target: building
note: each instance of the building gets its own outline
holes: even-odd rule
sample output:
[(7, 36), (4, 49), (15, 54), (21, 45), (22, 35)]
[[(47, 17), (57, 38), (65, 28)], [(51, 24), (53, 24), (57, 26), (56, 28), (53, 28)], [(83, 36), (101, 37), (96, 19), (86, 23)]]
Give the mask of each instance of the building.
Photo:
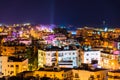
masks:
[(108, 80), (120, 80), (120, 70), (116, 70), (112, 71), (109, 71), (108, 74)]
[(120, 52), (119, 54), (120, 51), (110, 51), (112, 52), (101, 51), (101, 61), (100, 66), (107, 69), (112, 69), (113, 70), (120, 69)]
[(114, 46), (117, 50), (120, 50), (120, 41), (117, 40), (113, 42)]
[(51, 48), (43, 50), (38, 50), (38, 67), (43, 67), (44, 65), (49, 66), (53, 66), (58, 65), (60, 67), (70, 67), (68, 68), (78, 67), (79, 65), (79, 59), (78, 54), (79, 54), (78, 50), (74, 49), (72, 49), (74, 48), (69, 46), (61, 48), (57, 47), (53, 47), (53, 45)]
[(63, 80), (64, 80), (64, 70), (59, 68), (52, 68), (48, 67), (50, 68), (40, 68), (39, 70), (35, 71), (25, 71), (18, 74), (18, 76), (22, 76), (22, 77), (26, 78), (30, 76), (33, 76), (37, 78), (48, 77), (52, 79)]
[(20, 59), (15, 57), (1, 56), (0, 57), (0, 72), (3, 74), (0, 76), (14, 76), (18, 73), (22, 72), (23, 71), (27, 71), (28, 69), (28, 59)]
[[(87, 51), (83, 50), (85, 51), (80, 51), (80, 55), (81, 63), (85, 63), (89, 64), (93, 63), (91, 64), (96, 64), (97, 63), (99, 66), (100, 62), (100, 56), (101, 54), (99, 50), (85, 50)], [(95, 61), (96, 63), (94, 63)]]
[(85, 69), (87, 70), (80, 68), (73, 68), (75, 69), (69, 68), (59, 68), (55, 67), (57, 68), (40, 68), (40, 69), (36, 71), (28, 72), (23, 73), (24, 78), (25, 77), (32, 76), (37, 78), (48, 77), (52, 79), (59, 80), (108, 80), (106, 78), (108, 70), (99, 68), (93, 69)]
[(1, 55), (8, 56), (13, 56), (14, 54), (14, 53), (22, 51), (25, 51), (26, 47), (25, 44), (21, 43), (13, 42), (4, 42), (1, 47)]
[(107, 80), (106, 76), (108, 71), (104, 69), (101, 69), (97, 68), (93, 70), (83, 70), (85, 69), (82, 70), (78, 68), (79, 69), (73, 69), (66, 71), (64, 75), (65, 75), (65, 79), (68, 80)]

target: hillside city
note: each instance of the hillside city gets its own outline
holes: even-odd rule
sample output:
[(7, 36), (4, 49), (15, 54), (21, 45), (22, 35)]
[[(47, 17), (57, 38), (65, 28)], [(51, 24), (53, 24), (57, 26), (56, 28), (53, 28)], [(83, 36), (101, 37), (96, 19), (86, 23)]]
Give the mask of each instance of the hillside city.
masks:
[(94, 27), (84, 26), (80, 28), (78, 26), (77, 28), (71, 25), (67, 26), (51, 25), (35, 25), (28, 23), (24, 24), (2, 25), (0, 25), (0, 80), (120, 80), (120, 28), (98, 27), (99, 28)]

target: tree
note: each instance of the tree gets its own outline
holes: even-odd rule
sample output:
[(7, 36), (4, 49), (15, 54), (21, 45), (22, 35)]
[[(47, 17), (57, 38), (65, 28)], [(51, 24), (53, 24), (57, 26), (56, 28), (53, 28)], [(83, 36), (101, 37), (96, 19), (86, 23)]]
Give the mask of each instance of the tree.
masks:
[(29, 48), (27, 49), (26, 58), (28, 58), (29, 68), (30, 71), (33, 70), (33, 66), (34, 64), (35, 58), (38, 58), (33, 55), (33, 51), (32, 48)]
[(16, 76), (12, 76), (7, 79), (9, 80), (20, 80), (22, 79)]
[(67, 36), (68, 36), (68, 33), (66, 29), (64, 28), (58, 28), (60, 27), (56, 28), (53, 29), (54, 33), (59, 34), (57, 33), (61, 33)]
[(40, 78), (40, 80), (53, 80), (51, 78), (47, 77), (44, 77)]
[(32, 76), (27, 76), (29, 77), (24, 78), (24, 80), (38, 80), (36, 78)]

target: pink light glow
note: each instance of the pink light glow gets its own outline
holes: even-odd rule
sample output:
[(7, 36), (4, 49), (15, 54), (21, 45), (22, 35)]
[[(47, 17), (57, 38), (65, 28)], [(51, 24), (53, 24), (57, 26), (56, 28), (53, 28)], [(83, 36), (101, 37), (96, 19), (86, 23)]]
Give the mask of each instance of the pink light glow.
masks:
[(120, 51), (116, 50), (118, 51), (113, 51), (113, 54), (117, 54), (116, 55), (120, 54)]

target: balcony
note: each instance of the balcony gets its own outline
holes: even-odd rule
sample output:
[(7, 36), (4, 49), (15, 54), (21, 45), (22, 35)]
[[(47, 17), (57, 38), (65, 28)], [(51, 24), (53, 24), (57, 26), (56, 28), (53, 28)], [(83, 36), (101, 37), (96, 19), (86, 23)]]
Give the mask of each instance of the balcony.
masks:
[(58, 59), (54, 58), (51, 60), (52, 62), (57, 61), (57, 60)]
[(57, 55), (56, 54), (52, 54), (52, 57), (56, 57)]
[(72, 65), (73, 63), (73, 61), (59, 61), (58, 64), (61, 65)]

